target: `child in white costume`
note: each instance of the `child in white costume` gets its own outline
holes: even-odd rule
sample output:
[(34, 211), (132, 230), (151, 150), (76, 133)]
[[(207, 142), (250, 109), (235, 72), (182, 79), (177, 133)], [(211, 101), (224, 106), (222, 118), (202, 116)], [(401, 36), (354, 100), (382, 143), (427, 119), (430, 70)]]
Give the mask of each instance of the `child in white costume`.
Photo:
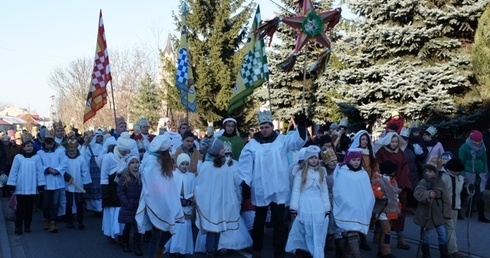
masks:
[(193, 254), (194, 245), (192, 227), (192, 223), (193, 207), (195, 174), (188, 171), (191, 160), (190, 156), (186, 153), (182, 153), (177, 156), (177, 168), (172, 175), (176, 186), (177, 194), (180, 196), (181, 204), (184, 214), (184, 223), (175, 224), (175, 233), (165, 246), (165, 250), (169, 252), (172, 257), (182, 256), (186, 254)]
[(225, 152), (223, 142), (216, 138), (212, 139), (205, 139), (201, 144), (201, 148), (206, 154), (205, 160), (199, 170), (195, 183), (196, 215), (197, 213), (196, 225), (201, 231), (207, 233), (206, 240), (206, 252), (209, 257), (214, 257), (217, 250), (221, 233), (230, 230), (239, 230), (240, 206), (238, 192), (236, 186), (236, 165), (225, 162)]
[(67, 228), (74, 228), (73, 221), (73, 211), (72, 207), (75, 203), (77, 211), (77, 218), (78, 228), (82, 231), (85, 227), (83, 220), (84, 216), (83, 197), (82, 191), (74, 186), (71, 182), (73, 182), (81, 186), (92, 182), (86, 162), (83, 156), (81, 156), (78, 147), (78, 142), (75, 140), (69, 140), (66, 149), (65, 163), (67, 164), (67, 170), (64, 175), (65, 181), (67, 181), (65, 188), (66, 196), (66, 210)]
[[(248, 228), (243, 218), (244, 216), (243, 210), (238, 223), (239, 227), (238, 230), (229, 230), (221, 233), (220, 235), (218, 247), (219, 253), (221, 255), (227, 252), (227, 250), (239, 250), (244, 249), (252, 245), (252, 239), (248, 230), (251, 230), (252, 225)], [(200, 231), (197, 236), (196, 241), (195, 248), (195, 252), (205, 252), (206, 250), (205, 245), (207, 233)], [(232, 148), (230, 142), (224, 142), (225, 152), (225, 157), (226, 161), (225, 165), (233, 166), (237, 164), (237, 161), (233, 159), (231, 150)], [(234, 178), (235, 182), (235, 189), (239, 192), (235, 193), (240, 197), (242, 189), (240, 189), (239, 184), (238, 176), (236, 173)], [(252, 223), (253, 225), (253, 216), (254, 210), (247, 212), (252, 212), (251, 217)]]
[(183, 223), (184, 217), (179, 195), (173, 177), (173, 164), (170, 152), (172, 141), (167, 135), (160, 135), (154, 138), (146, 155), (143, 160), (142, 186), (142, 191), (138, 209), (135, 216), (138, 226), (138, 230), (141, 234), (152, 229), (152, 235), (148, 250), (148, 257), (161, 257), (165, 245), (176, 231), (174, 226), (178, 223)]
[(362, 154), (362, 150), (358, 149), (350, 149), (346, 154), (344, 158), (344, 162), (339, 164), (334, 173), (334, 178), (333, 195), (334, 201), (333, 210), (335, 222), (338, 228), (343, 231), (347, 238), (346, 246), (348, 249), (344, 255), (348, 255), (351, 251), (354, 258), (360, 258), (359, 239), (359, 232), (367, 235), (369, 227), (375, 200), (368, 174), (361, 166)]
[(324, 167), (319, 165), (319, 157), (320, 147), (312, 145), (306, 148), (305, 155), (305, 161), (299, 166), (294, 178), (290, 204), (290, 209), (293, 216), (297, 215), (292, 225), (286, 246), (286, 251), (292, 253), (296, 251), (302, 252), (304, 250), (309, 252), (315, 258), (319, 258), (324, 257), (324, 247), (328, 224), (328, 216), (330, 212), (330, 205), (328, 187), (325, 179), (326, 171)]

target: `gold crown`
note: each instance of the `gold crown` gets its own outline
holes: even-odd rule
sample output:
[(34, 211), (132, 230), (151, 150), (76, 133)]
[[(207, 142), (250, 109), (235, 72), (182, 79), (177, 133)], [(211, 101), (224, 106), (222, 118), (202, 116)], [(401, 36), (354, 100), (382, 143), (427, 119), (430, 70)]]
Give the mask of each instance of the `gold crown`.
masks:
[(324, 163), (325, 164), (326, 164), (332, 161), (337, 161), (337, 157), (335, 151), (334, 152), (333, 148), (328, 148), (324, 151), (320, 152), (320, 154)]
[(66, 149), (69, 151), (77, 150), (78, 148), (78, 142), (75, 140), (69, 140), (66, 145)]
[(225, 153), (232, 153), (232, 146), (231, 142), (225, 141), (223, 141), (223, 142)]
[(22, 142), (24, 143), (28, 141), (32, 141), (33, 139), (31, 134), (23, 134), (22, 137)]
[(53, 138), (53, 140), (55, 135), (53, 130), (47, 130), (45, 136), (45, 138)]
[(260, 111), (258, 112), (258, 116), (259, 124), (266, 123), (271, 123), (273, 122), (272, 115), (271, 111), (267, 110), (263, 110), (265, 111)]
[(53, 127), (55, 131), (57, 128), (64, 128), (64, 127), (63, 123), (59, 120), (59, 121), (53, 123)]

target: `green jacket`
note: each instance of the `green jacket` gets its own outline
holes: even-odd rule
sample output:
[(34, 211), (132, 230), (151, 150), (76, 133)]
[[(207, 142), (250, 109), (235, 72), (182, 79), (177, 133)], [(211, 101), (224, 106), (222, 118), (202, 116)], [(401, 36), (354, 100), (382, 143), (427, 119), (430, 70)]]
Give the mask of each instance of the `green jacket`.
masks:
[(473, 163), (473, 160), (471, 152), (471, 148), (467, 143), (463, 143), (459, 150), (458, 157), (463, 161), (464, 165), (464, 171), (460, 174), (464, 175), (466, 172), (478, 174), (481, 173), (488, 173), (486, 150), (485, 146), (482, 147), (480, 151), (476, 153), (476, 157)]
[(225, 136), (221, 136), (218, 138), (224, 142), (226, 141), (231, 143), (233, 159), (238, 161), (239, 157), (244, 146), (243, 143), (242, 138), (237, 135), (235, 136), (229, 137)]

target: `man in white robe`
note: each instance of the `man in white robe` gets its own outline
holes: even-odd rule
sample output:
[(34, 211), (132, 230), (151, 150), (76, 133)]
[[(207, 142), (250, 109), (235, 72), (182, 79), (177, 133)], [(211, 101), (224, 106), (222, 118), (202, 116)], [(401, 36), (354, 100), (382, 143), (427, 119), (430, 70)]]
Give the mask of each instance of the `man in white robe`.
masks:
[(263, 247), (264, 227), (269, 206), (271, 210), (271, 220), (274, 231), (273, 248), (274, 246), (274, 257), (284, 257), (287, 234), (287, 230), (285, 218), (285, 203), (289, 201), (290, 194), (289, 170), (287, 157), (288, 152), (298, 150), (305, 144), (307, 135), (306, 132), (306, 118), (304, 114), (299, 116), (297, 120), (298, 127), (296, 133), (285, 135), (274, 132), (272, 121), (272, 116), (270, 111), (260, 111), (259, 118), (260, 132), (256, 133), (250, 141), (244, 147), (239, 158), (238, 171), (240, 179), (251, 188), (251, 194), (252, 204), (256, 206), (254, 223), (252, 231), (253, 247), (253, 257), (258, 258)]

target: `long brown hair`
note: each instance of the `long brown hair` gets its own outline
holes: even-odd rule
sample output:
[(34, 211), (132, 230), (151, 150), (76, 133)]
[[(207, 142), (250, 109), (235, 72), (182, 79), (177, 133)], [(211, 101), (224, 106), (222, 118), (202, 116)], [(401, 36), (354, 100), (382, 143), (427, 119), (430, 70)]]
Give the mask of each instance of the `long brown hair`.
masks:
[(169, 149), (164, 151), (159, 151), (158, 159), (157, 159), (161, 166), (161, 171), (162, 175), (169, 177), (172, 177), (173, 175), (173, 161), (170, 155)]
[[(302, 179), (301, 182), (301, 188), (302, 190), (306, 182), (308, 172), (308, 170), (310, 167), (309, 163), (309, 159), (305, 159), (300, 166)], [(317, 171), (318, 171), (319, 178), (319, 182), (322, 183), (326, 182), (322, 179), (325, 177), (326, 170), (320, 165), (320, 162), (318, 162), (317, 166), (311, 168), (313, 169)]]
[[(122, 183), (127, 187), (129, 183), (130, 183), (132, 179), (131, 174), (132, 176), (132, 173), (129, 168), (129, 167), (132, 163), (132, 160), (137, 160), (139, 164), (140, 163), (138, 158), (136, 156), (132, 156), (127, 167), (124, 170), (122, 174)], [(141, 185), (141, 179), (139, 171), (138, 172), (134, 177), (135, 177), (137, 182)]]

